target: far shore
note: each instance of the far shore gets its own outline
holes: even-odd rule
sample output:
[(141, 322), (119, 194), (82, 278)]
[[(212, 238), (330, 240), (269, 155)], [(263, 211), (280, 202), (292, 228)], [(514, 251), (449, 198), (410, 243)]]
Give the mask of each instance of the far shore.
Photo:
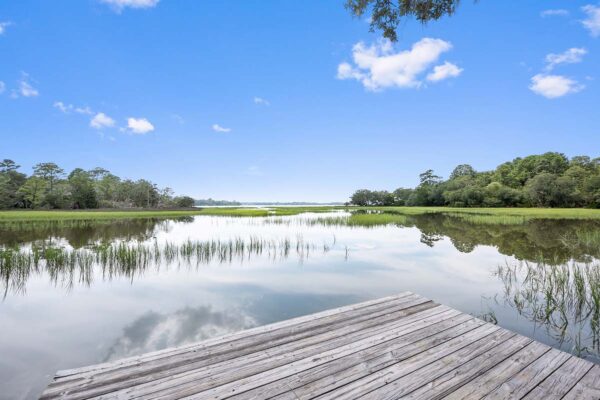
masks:
[(12, 210), (0, 211), (0, 222), (48, 220), (82, 220), (150, 218), (173, 218), (200, 215), (250, 217), (280, 216), (295, 215), (306, 212), (331, 212), (340, 210), (370, 212), (384, 212), (408, 215), (418, 215), (434, 213), (447, 215), (460, 214), (499, 216), (516, 216), (528, 219), (600, 219), (600, 209), (566, 208), (463, 208), (441, 207), (390, 207), (376, 206), (368, 207), (346, 206), (312, 206), (284, 207), (278, 206), (266, 208), (262, 207), (242, 206), (244, 207), (217, 207), (154, 209), (97, 209), (75, 210)]

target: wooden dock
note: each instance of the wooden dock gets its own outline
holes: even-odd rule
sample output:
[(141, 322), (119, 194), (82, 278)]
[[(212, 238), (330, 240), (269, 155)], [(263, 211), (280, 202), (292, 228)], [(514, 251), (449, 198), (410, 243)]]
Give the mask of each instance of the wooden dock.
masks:
[(193, 399), (427, 399), (600, 399), (600, 366), (594, 364), (411, 293), (402, 294), (339, 308), (252, 329), (182, 347), (169, 349), (109, 363), (58, 372), (53, 381), (41, 395), (42, 399), (66, 398), (71, 399), (156, 399), (188, 398)]

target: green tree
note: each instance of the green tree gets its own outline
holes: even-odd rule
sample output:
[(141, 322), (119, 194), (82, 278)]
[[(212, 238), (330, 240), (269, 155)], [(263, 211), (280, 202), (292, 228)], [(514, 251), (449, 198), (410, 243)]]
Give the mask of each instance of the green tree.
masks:
[(457, 178), (466, 176), (471, 177), (472, 177), (476, 176), (477, 172), (475, 170), (471, 165), (467, 164), (461, 164), (454, 168), (454, 169), (450, 175), (449, 180), (457, 179)]
[(376, 30), (382, 31), (384, 37), (392, 41), (397, 41), (397, 28), (405, 18), (414, 18), (422, 23), (426, 23), (432, 20), (436, 20), (446, 15), (450, 15), (454, 14), (459, 3), (459, 0), (346, 0), (346, 7), (354, 16), (359, 17), (370, 15), (370, 29), (372, 32)]
[(68, 175), (68, 182), (70, 186), (71, 202), (73, 208), (98, 208), (98, 201), (94, 185), (94, 181), (90, 173), (80, 168), (76, 168)]
[(174, 198), (174, 202), (177, 207), (184, 208), (189, 208), (194, 207), (195, 203), (195, 201), (192, 197), (186, 196), (179, 196)]
[(24, 184), (20, 187), (19, 192), (23, 199), (25, 208), (37, 208), (44, 204), (47, 184), (45, 180), (37, 176), (33, 176), (28, 178)]
[(399, 188), (395, 190), (394, 190), (393, 194), (394, 200), (394, 205), (400, 206), (404, 206), (408, 204), (408, 201), (413, 191), (413, 189), (407, 188)]
[(17, 171), (20, 166), (13, 161), (8, 159), (5, 159), (0, 162), (0, 208), (4, 209), (22, 206), (22, 198), (17, 190), (25, 183), (26, 175)]
[(45, 163), (39, 163), (34, 166), (34, 176), (38, 176), (44, 180), (48, 183), (48, 191), (52, 194), (54, 190), (55, 183), (64, 176), (64, 170), (56, 164), (51, 162)]

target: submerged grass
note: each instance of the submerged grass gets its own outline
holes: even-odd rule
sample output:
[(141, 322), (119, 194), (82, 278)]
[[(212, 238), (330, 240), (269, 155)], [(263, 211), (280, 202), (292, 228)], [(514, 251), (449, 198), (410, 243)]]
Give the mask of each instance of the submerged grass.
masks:
[[(572, 263), (557, 265), (524, 262), (516, 265), (499, 266), (496, 273), (504, 285), (504, 301), (515, 308), (519, 314), (542, 326), (560, 343), (568, 344), (574, 353), (580, 356), (591, 354), (598, 356), (600, 352), (600, 265)], [(587, 337), (591, 337), (591, 347), (583, 344), (587, 341)]]
[(49, 275), (53, 283), (68, 283), (64, 286), (71, 287), (75, 281), (90, 284), (95, 266), (100, 266), (104, 279), (120, 276), (133, 277), (151, 267), (160, 268), (161, 265), (197, 266), (214, 262), (221, 263), (242, 262), (256, 256), (266, 256), (274, 261), (286, 258), (295, 252), (301, 262), (314, 252), (328, 253), (335, 244), (335, 237), (333, 243), (324, 243), (320, 245), (306, 242), (299, 236), (294, 240), (287, 238), (269, 240), (254, 237), (225, 240), (195, 241), (190, 239), (178, 244), (168, 242), (160, 243), (156, 241), (150, 243), (134, 242), (101, 243), (78, 249), (48, 246), (34, 246), (30, 249), (21, 249), (8, 247), (0, 248), (0, 277), (5, 287), (5, 297), (9, 290), (16, 292), (23, 292), (29, 276), (46, 271)]

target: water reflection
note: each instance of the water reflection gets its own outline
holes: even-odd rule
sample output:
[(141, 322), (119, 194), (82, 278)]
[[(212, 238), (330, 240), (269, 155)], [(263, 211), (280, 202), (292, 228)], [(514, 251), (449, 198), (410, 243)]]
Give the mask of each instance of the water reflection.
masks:
[(591, 356), (596, 359), (600, 353), (600, 268), (596, 265), (574, 263), (559, 265), (551, 265), (524, 262), (511, 265), (500, 265), (495, 273), (502, 282), (504, 289), (501, 298), (503, 303), (511, 307), (519, 314), (541, 329), (557, 343), (581, 357)]
[(109, 349), (104, 362), (166, 348), (195, 342), (248, 328), (256, 325), (256, 321), (238, 310), (214, 311), (210, 305), (192, 308), (188, 307), (176, 311), (170, 314), (164, 314), (153, 311), (149, 311), (124, 328), (123, 333)]
[(114, 359), (181, 344), (347, 304), (409, 290), (560, 348), (599, 362), (600, 288), (600, 221), (470, 218), (448, 215), (408, 215), (335, 212), (282, 217), (240, 218), (200, 216), (181, 220), (82, 221), (0, 225), (0, 285), (5, 297), (0, 303), (0, 398), (35, 398), (54, 371)]

